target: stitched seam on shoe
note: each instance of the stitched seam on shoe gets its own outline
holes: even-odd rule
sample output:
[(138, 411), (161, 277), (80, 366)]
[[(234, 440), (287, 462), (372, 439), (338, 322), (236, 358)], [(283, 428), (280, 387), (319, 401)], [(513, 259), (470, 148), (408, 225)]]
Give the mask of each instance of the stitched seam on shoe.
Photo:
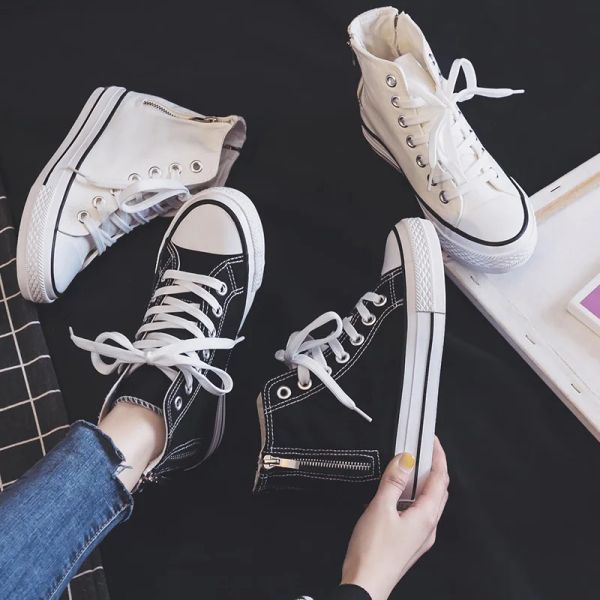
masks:
[(132, 396), (128, 395), (124, 395), (115, 400), (115, 404), (120, 402), (128, 404), (133, 404), (141, 406), (154, 412), (160, 416), (163, 414), (162, 410), (150, 403), (142, 399)]

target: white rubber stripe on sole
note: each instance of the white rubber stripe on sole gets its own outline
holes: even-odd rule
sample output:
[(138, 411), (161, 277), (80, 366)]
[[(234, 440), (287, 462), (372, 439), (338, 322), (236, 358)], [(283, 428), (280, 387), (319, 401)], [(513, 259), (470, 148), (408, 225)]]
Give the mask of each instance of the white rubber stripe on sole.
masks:
[(415, 469), (401, 498), (401, 504), (405, 505), (413, 500), (430, 470), (435, 422), (439, 376), (443, 343), (445, 311), (445, 293), (442, 258), (436, 234), (432, 224), (422, 219), (406, 219), (395, 226), (401, 245), (406, 281), (406, 299), (407, 321), (405, 360), (402, 396), (399, 414), (395, 452), (410, 452), (418, 460)]

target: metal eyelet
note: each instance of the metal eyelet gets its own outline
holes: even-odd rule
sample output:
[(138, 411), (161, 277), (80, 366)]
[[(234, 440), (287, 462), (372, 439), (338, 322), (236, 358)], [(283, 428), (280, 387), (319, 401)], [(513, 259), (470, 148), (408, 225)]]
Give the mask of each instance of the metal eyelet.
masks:
[(131, 173), (128, 178), (128, 181), (131, 182), (136, 182), (141, 180), (141, 176), (139, 174), (135, 173)]
[(190, 168), (192, 172), (197, 173), (201, 172), (203, 168), (202, 164), (199, 160), (195, 160), (190, 163)]
[(223, 313), (223, 309), (220, 306), (215, 309), (213, 309), (213, 312), (214, 316), (219, 317), (221, 317)]
[(177, 410), (181, 410), (183, 402), (183, 401), (180, 395), (175, 398), (174, 405), (175, 409)]
[(88, 218), (89, 214), (86, 210), (82, 210), (78, 212), (77, 217), (78, 221), (82, 223), (84, 222), (84, 220)]
[(393, 96), (391, 99), (391, 103), (394, 107), (399, 108), (400, 106), (400, 100), (398, 96)]
[(408, 126), (405, 121), (405, 117), (402, 115), (398, 117), (398, 124), (403, 128), (407, 128)]
[(210, 350), (206, 349), (202, 351), (202, 358), (206, 360), (210, 358)]
[(357, 346), (359, 346), (363, 344), (365, 340), (365, 339), (364, 335), (360, 334), (355, 338), (353, 339), (351, 338), (350, 340), (352, 345)]
[(298, 380), (297, 385), (299, 389), (304, 391), (309, 390), (312, 386), (312, 379), (308, 379), (310, 380), (305, 384), (303, 384), (299, 381)]
[(277, 391), (277, 397), (283, 400), (290, 398), (292, 393), (290, 388), (286, 386), (280, 386)]
[(157, 166), (153, 166), (149, 169), (148, 173), (149, 177), (153, 178), (156, 177), (160, 177), (162, 173), (161, 169)]
[(406, 144), (411, 148), (415, 148), (416, 146), (413, 141), (413, 140), (412, 136), (407, 136), (406, 139)]
[(395, 87), (397, 83), (396, 79), (395, 77), (391, 75), (387, 75), (386, 80), (386, 84), (390, 87)]
[(97, 209), (103, 202), (103, 198), (101, 196), (97, 196), (93, 198), (92, 203), (93, 207)]
[(188, 388), (187, 384), (184, 389), (186, 394), (190, 395), (193, 389), (193, 387), (191, 384)]
[(326, 371), (328, 375), (331, 375), (332, 371), (332, 368), (330, 366), (326, 366), (325, 368), (325, 372)]
[(221, 287), (217, 291), (217, 292), (220, 296), (224, 296), (228, 291), (228, 287), (226, 283), (222, 283)]
[(374, 324), (376, 320), (376, 316), (372, 314), (371, 313), (367, 319), (361, 319), (362, 323), (367, 326), (370, 326)]
[(387, 301), (387, 298), (384, 294), (380, 295), (379, 300), (373, 302), (373, 305), (377, 307), (380, 307), (385, 305)]
[(178, 163), (173, 163), (169, 166), (169, 170), (172, 174), (179, 175), (182, 173), (182, 166)]
[(110, 190), (110, 194), (115, 197), (119, 194), (121, 190), (114, 188)]
[(421, 168), (425, 168), (427, 165), (428, 164), (424, 162), (422, 156), (418, 154), (415, 160), (417, 165)]
[(448, 204), (450, 201), (451, 200), (447, 198), (444, 191), (441, 191), (439, 195), (439, 197), (440, 201), (444, 204)]
[(340, 357), (337, 357), (335, 358), (338, 363), (343, 364), (349, 361), (350, 357), (350, 354), (346, 352)]
[[(438, 185), (438, 183), (436, 182), (431, 181), (431, 185), (434, 187)], [(427, 182), (429, 183), (431, 178), (429, 174), (427, 176)]]

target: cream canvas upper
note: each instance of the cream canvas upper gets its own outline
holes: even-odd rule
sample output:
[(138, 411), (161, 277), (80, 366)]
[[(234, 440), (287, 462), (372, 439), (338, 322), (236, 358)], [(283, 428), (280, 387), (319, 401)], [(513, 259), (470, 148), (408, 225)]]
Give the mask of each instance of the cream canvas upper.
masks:
[[(433, 221), (446, 249), (452, 251), (456, 245), (460, 259), (467, 260), (464, 253), (473, 253), (473, 262), (480, 267), (495, 271), (493, 262), (503, 270), (526, 260), (533, 248), (535, 224), (524, 193), (506, 174), (483, 147), (458, 107), (459, 103), (478, 95), (493, 97), (507, 96), (522, 90), (480, 88), (472, 64), (465, 59), (455, 60), (447, 80), (442, 76), (430, 47), (420, 29), (408, 15), (389, 7), (369, 11), (354, 19), (349, 28), (350, 44), (358, 60), (362, 76), (358, 90), (358, 97), (365, 135), (375, 150), (404, 173), (415, 190), (426, 215)], [(466, 87), (461, 90), (456, 82), (461, 72), (465, 75)]]

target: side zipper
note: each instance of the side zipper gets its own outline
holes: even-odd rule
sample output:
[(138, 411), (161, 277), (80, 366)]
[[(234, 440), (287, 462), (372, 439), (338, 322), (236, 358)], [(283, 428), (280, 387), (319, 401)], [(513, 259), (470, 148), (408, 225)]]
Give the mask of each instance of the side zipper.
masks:
[(157, 102), (149, 99), (143, 100), (143, 105), (148, 106), (165, 114), (172, 117), (180, 119), (194, 121), (207, 122), (212, 123), (218, 121), (218, 118), (214, 116), (189, 116), (191, 115), (176, 112)]
[(371, 468), (368, 462), (332, 460), (304, 458), (295, 458), (275, 457), (271, 455), (264, 455), (262, 461), (262, 469), (269, 470), (275, 468), (279, 468), (295, 470), (300, 470), (304, 468), (313, 469), (335, 470), (358, 471), (367, 471)]

